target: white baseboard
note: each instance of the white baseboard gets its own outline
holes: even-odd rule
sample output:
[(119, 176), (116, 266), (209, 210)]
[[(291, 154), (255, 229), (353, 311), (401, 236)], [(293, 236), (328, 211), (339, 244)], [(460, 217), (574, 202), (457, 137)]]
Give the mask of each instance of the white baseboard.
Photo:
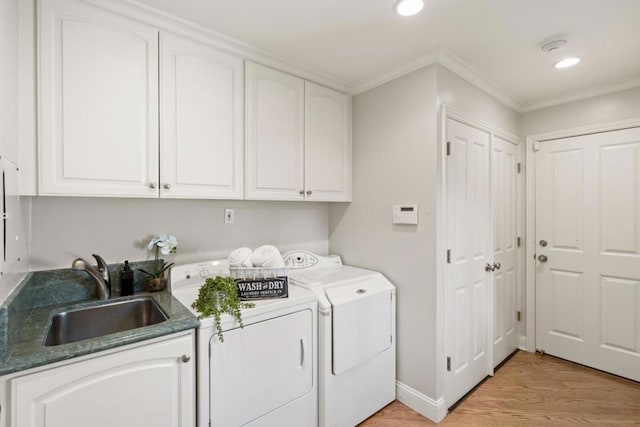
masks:
[(397, 381), (396, 384), (396, 392), (397, 400), (424, 416), (432, 421), (437, 423), (443, 420), (447, 413), (444, 398), (442, 398), (435, 400), (404, 384)]

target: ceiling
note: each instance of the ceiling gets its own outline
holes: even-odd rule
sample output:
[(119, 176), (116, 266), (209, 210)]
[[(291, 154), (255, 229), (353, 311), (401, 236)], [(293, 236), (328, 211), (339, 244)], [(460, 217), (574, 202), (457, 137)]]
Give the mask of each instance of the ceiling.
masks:
[[(518, 110), (524, 111), (571, 100), (640, 85), (640, 0), (426, 0), (423, 12), (413, 17), (403, 18), (393, 13), (394, 0), (137, 0), (144, 3), (229, 36), (294, 65), (310, 69), (339, 82), (357, 92), (420, 63), (423, 58), (434, 58), (434, 51), (445, 56), (494, 88)], [(560, 53), (543, 53), (540, 48), (544, 42), (558, 35), (570, 42)], [(560, 58), (569, 55), (582, 56), (582, 63), (572, 69), (556, 70), (552, 65)]]

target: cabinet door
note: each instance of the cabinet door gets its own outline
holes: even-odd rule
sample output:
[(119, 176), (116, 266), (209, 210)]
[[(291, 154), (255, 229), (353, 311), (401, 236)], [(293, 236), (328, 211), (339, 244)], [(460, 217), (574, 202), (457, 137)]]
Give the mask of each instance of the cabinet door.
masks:
[[(313, 391), (313, 311), (303, 310), (298, 312), (224, 332), (224, 343), (219, 342), (217, 336), (212, 337), (210, 344), (210, 414), (212, 426), (237, 426), (244, 425)], [(289, 425), (305, 425), (299, 420), (291, 419)]]
[(346, 95), (310, 82), (305, 82), (305, 196), (307, 200), (320, 201), (351, 201), (351, 136), (350, 113), (350, 98)]
[(304, 83), (302, 79), (259, 65), (247, 62), (245, 82), (246, 86), (246, 132), (247, 144), (246, 199), (281, 200), (304, 200), (304, 194)]
[(16, 427), (163, 427), (190, 427), (194, 426), (195, 400), (195, 361), (182, 362), (182, 354), (193, 358), (194, 352), (193, 333), (165, 341), (16, 378), (10, 381), (11, 407), (11, 426)]
[(162, 33), (161, 38), (161, 197), (176, 198), (214, 198), (239, 199), (243, 197), (243, 63), (242, 59), (197, 42), (173, 35)]
[(39, 193), (47, 195), (74, 195), (158, 197), (158, 34), (156, 29), (80, 1), (70, 0), (40, 1), (39, 64), (40, 102)]

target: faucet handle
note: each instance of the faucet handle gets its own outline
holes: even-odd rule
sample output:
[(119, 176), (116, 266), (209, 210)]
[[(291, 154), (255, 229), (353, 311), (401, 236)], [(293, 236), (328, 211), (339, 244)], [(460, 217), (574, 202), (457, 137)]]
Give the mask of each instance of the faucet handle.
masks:
[(111, 287), (110, 280), (110, 275), (106, 261), (100, 256), (96, 254), (91, 255), (96, 259), (98, 267), (98, 270), (103, 278), (107, 284), (109, 288)]

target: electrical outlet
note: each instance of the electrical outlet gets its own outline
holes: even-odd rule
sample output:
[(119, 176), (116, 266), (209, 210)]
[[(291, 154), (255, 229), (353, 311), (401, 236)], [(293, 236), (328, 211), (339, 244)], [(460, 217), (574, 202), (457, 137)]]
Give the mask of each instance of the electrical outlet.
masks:
[(225, 208), (224, 215), (224, 220), (225, 224), (232, 224), (234, 221), (234, 209), (229, 208)]

